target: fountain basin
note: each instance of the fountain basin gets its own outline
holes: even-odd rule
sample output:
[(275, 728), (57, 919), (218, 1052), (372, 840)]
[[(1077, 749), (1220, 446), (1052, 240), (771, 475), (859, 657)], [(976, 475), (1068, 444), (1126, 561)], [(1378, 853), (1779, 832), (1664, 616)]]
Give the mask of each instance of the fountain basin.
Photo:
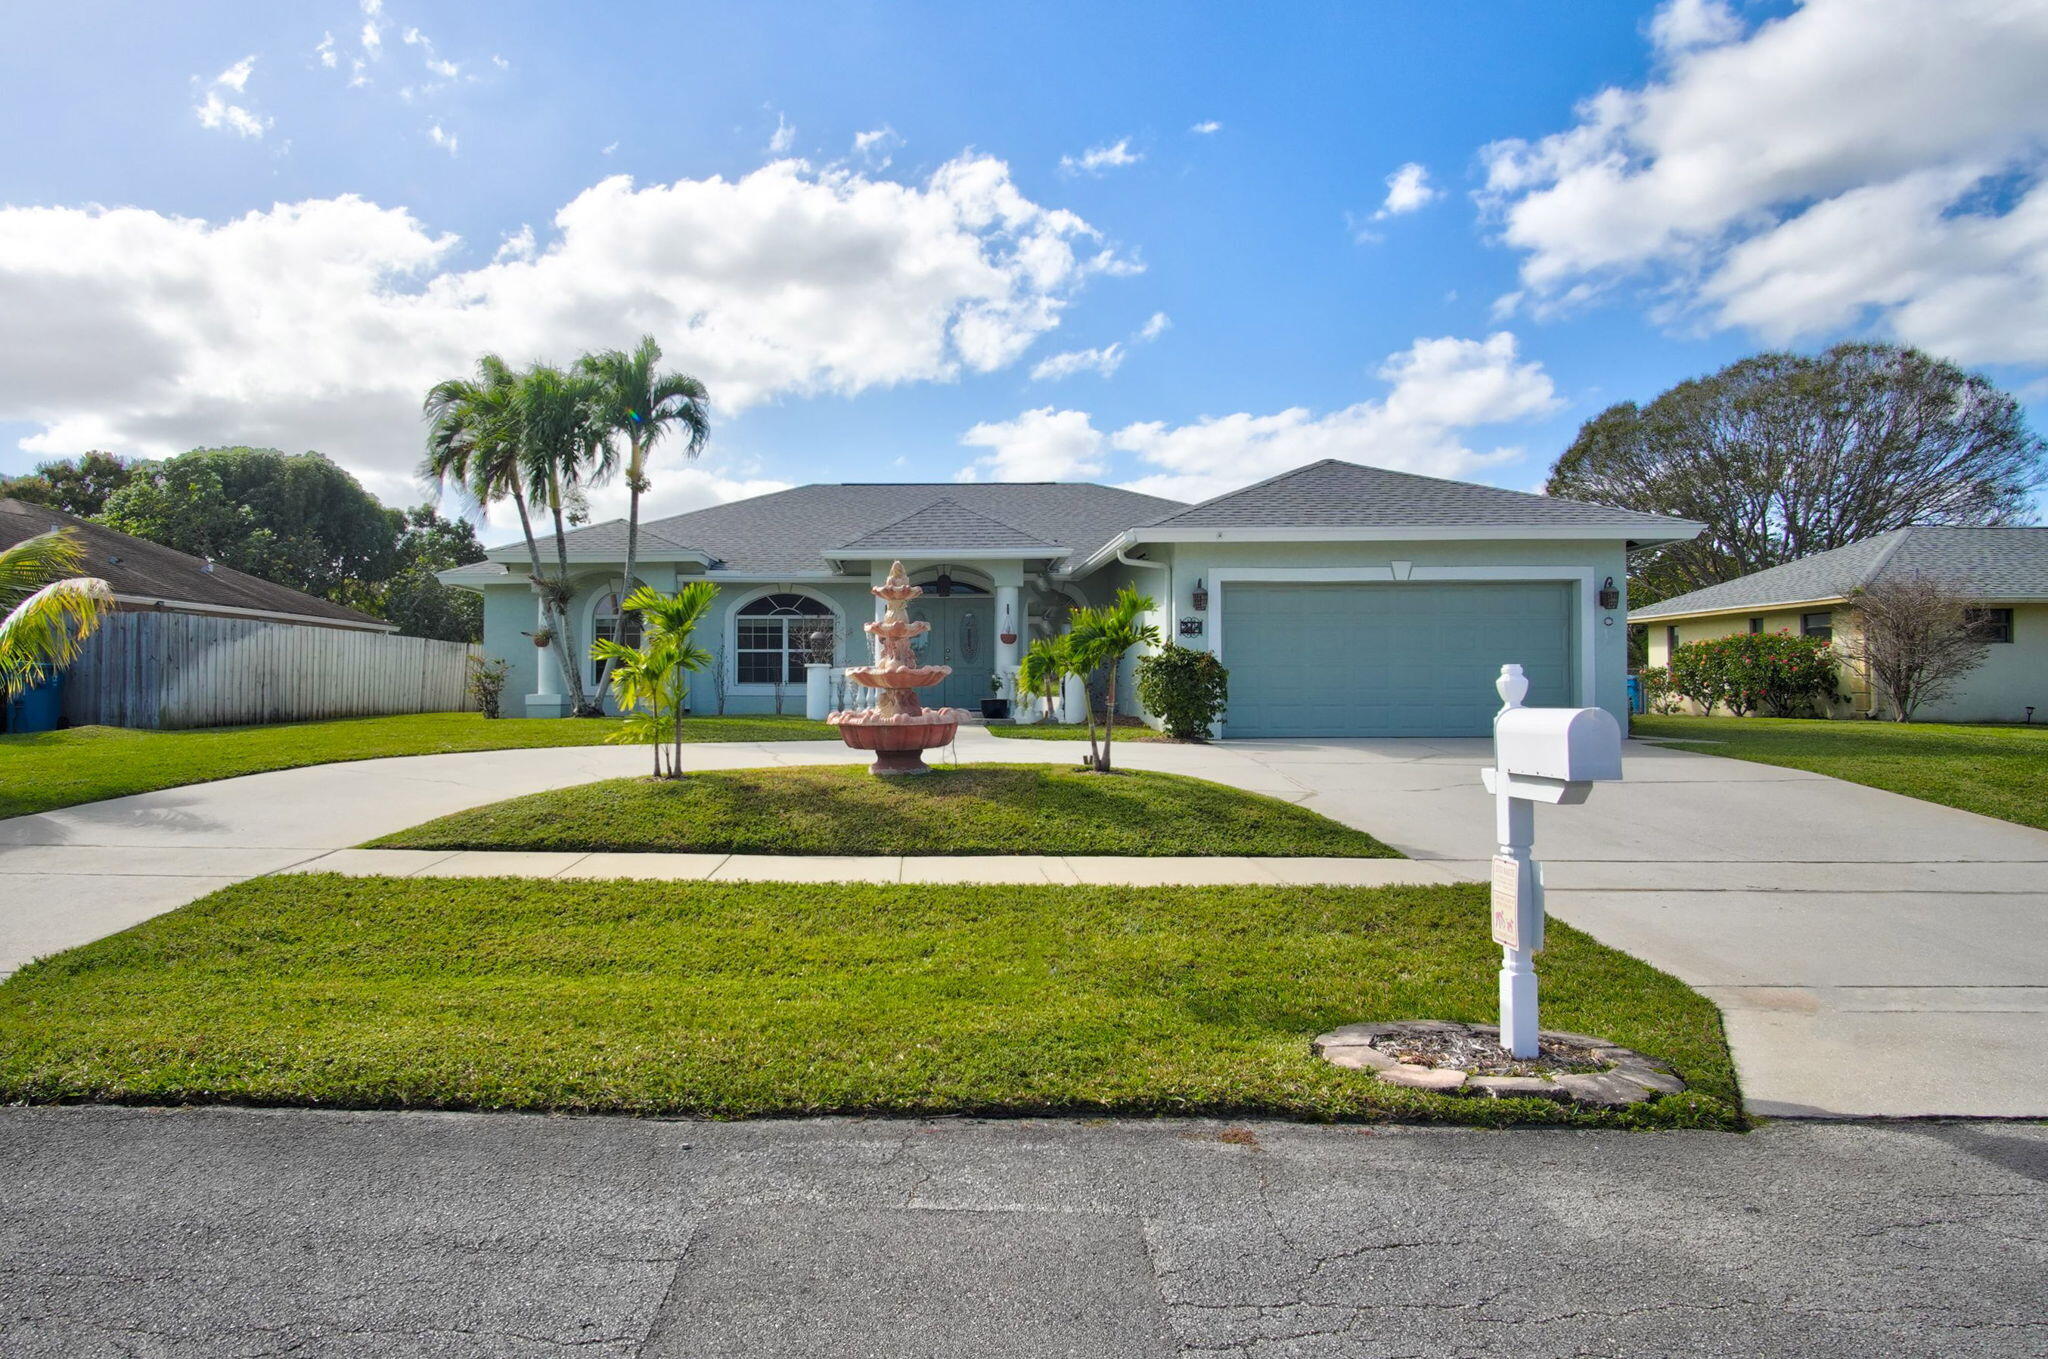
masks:
[(850, 748), (873, 751), (877, 755), (872, 771), (879, 775), (909, 774), (929, 772), (921, 757), (924, 750), (944, 747), (954, 741), (964, 711), (949, 708), (891, 716), (872, 709), (831, 713), (826, 720), (836, 727), (843, 742)]
[(867, 667), (847, 668), (846, 676), (863, 687), (881, 689), (911, 689), (928, 687), (941, 681), (951, 673), (950, 666), (935, 666)]

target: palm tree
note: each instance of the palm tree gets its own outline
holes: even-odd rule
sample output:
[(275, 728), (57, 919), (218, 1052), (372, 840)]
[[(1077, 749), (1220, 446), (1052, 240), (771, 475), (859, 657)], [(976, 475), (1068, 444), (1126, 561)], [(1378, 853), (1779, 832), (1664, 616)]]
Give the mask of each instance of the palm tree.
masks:
[(1070, 644), (1075, 654), (1076, 670), (1085, 675), (1100, 667), (1108, 666), (1104, 734), (1099, 754), (1094, 749), (1092, 697), (1088, 701), (1091, 748), (1091, 766), (1099, 773), (1113, 773), (1112, 750), (1116, 713), (1118, 672), (1123, 656), (1137, 645), (1158, 645), (1161, 636), (1157, 627), (1140, 621), (1143, 615), (1156, 609), (1156, 602), (1127, 586), (1119, 590), (1113, 602), (1104, 608), (1078, 611)]
[(567, 644), (566, 599), (545, 575), (531, 518), (517, 402), (519, 377), (498, 355), (485, 353), (477, 362), (475, 378), (448, 379), (431, 387), (423, 406), (429, 422), (428, 449), (419, 474), (438, 491), (452, 483), (481, 508), (509, 498), (515, 506), (530, 562), (530, 579), (549, 621), (551, 646), (563, 676), (564, 692), (574, 692), (578, 667)]
[(1063, 636), (1038, 639), (1030, 646), (1020, 660), (1017, 679), (1018, 687), (1026, 693), (1043, 698), (1048, 719), (1054, 716), (1054, 703), (1060, 687), (1070, 670), (1067, 639)]
[(0, 621), (0, 697), (11, 698), (39, 683), (48, 671), (64, 668), (76, 658), (80, 645), (114, 603), (111, 587), (102, 579), (75, 575), (83, 558), (74, 529), (64, 528), (32, 537), (0, 551), (0, 606), (9, 610)]
[(624, 729), (611, 740), (648, 739), (654, 748), (654, 775), (662, 777), (662, 743), (665, 737), (674, 741), (669, 774), (681, 776), (682, 711), (687, 695), (687, 676), (713, 662), (711, 654), (691, 639), (709, 610), (718, 588), (710, 582), (698, 580), (669, 595), (641, 586), (623, 601), (621, 607), (642, 614), (646, 623), (642, 644), (636, 649), (614, 639), (599, 639), (592, 646), (592, 657), (608, 661), (621, 701), (634, 709)]
[[(537, 503), (545, 503), (552, 515), (557, 574), (554, 582), (565, 638), (568, 625), (567, 603), (570, 593), (566, 518), (571, 498), (587, 482), (601, 481), (616, 468), (616, 456), (597, 414), (597, 386), (588, 378), (537, 362), (518, 377), (512, 399), (523, 476)], [(586, 696), (580, 666), (571, 666), (569, 691), (573, 710), (578, 716), (602, 716), (602, 709)]]
[(685, 457), (696, 458), (706, 444), (710, 433), (707, 393), (703, 383), (688, 374), (658, 371), (662, 350), (652, 335), (644, 335), (632, 353), (614, 349), (581, 357), (576, 368), (597, 384), (599, 422), (626, 442), (625, 474), (629, 503), (622, 595), (635, 590), (640, 501), (649, 484), (645, 471), (650, 452), (672, 428), (685, 437)]

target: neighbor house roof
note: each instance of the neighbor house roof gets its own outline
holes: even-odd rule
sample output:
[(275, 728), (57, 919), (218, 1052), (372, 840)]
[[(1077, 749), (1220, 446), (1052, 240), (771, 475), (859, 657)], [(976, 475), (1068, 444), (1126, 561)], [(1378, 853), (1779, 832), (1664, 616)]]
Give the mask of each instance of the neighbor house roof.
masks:
[(1985, 528), (1918, 526), (1899, 529), (1633, 610), (1630, 617), (1635, 621), (1844, 599), (1884, 578), (1931, 575), (1952, 583), (1962, 593), (1985, 601), (2048, 598), (2048, 528), (2020, 527)]
[(1172, 511), (1142, 526), (1147, 529), (1286, 527), (1378, 528), (1498, 526), (1512, 528), (1611, 527), (1637, 525), (1658, 537), (1673, 529), (1699, 529), (1686, 521), (1460, 481), (1441, 479), (1327, 458), (1201, 503)]
[[(643, 523), (643, 553), (651, 533), (675, 550), (701, 553), (715, 570), (753, 574), (831, 572), (828, 557), (858, 556), (851, 544), (870, 540), (881, 548), (912, 546), (908, 543), (882, 543), (879, 531), (896, 526), (915, 533), (935, 550), (966, 549), (975, 544), (942, 542), (928, 536), (949, 525), (977, 533), (976, 543), (988, 543), (993, 534), (1015, 535), (1009, 546), (1025, 555), (1084, 556), (1129, 526), (1183, 507), (1179, 502), (1100, 485), (1081, 483), (845, 483), (808, 485)], [(585, 560), (604, 552), (623, 557), (624, 522), (615, 521), (574, 530), (567, 536), (571, 554)], [(494, 559), (524, 561), (523, 544), (492, 548)]]
[(9, 547), (62, 526), (74, 530), (84, 555), (80, 573), (106, 580), (121, 603), (134, 607), (156, 606), (183, 611), (259, 615), (338, 626), (393, 631), (393, 625), (356, 610), (43, 506), (9, 498), (0, 500), (0, 547)]

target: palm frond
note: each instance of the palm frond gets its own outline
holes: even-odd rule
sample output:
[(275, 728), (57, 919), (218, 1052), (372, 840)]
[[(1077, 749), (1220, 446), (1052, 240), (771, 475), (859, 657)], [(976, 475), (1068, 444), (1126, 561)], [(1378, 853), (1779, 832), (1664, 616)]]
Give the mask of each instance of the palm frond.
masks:
[(53, 579), (76, 573), (83, 562), (83, 552), (76, 531), (67, 527), (31, 537), (11, 547), (0, 549), (0, 606), (29, 594)]
[(80, 646), (114, 604), (112, 589), (105, 580), (89, 577), (74, 577), (53, 582), (33, 592), (0, 620), (0, 688), (9, 698), (38, 682), (46, 670), (64, 668), (75, 659)]

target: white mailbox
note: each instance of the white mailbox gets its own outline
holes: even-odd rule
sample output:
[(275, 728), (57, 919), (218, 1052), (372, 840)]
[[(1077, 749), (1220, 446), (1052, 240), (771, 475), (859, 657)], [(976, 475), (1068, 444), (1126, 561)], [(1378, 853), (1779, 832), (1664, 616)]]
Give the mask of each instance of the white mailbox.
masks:
[(1482, 772), (1486, 788), (1495, 795), (1498, 851), (1493, 862), (1492, 931), (1503, 950), (1500, 984), (1501, 1041), (1516, 1057), (1534, 1057), (1538, 1050), (1537, 983), (1532, 957), (1543, 945), (1544, 903), (1541, 871), (1533, 856), (1533, 802), (1574, 805), (1585, 801), (1594, 782), (1620, 780), (1622, 730), (1605, 709), (1533, 709), (1520, 706), (1529, 686), (1520, 665), (1505, 665), (1495, 686), (1504, 703), (1494, 723), (1495, 764)]

